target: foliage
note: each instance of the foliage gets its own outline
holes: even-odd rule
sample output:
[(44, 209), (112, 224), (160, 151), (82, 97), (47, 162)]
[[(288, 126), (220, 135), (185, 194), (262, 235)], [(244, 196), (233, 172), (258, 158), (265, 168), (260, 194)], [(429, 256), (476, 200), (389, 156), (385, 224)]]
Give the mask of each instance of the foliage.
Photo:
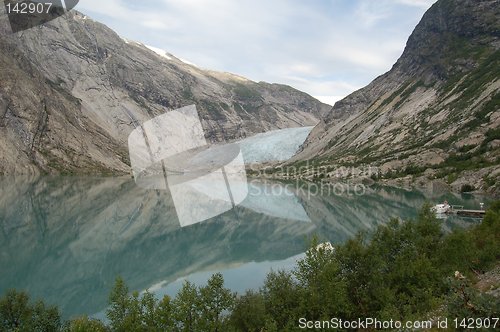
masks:
[(284, 271), (273, 271), (268, 274), (261, 292), (263, 296), (266, 310), (270, 318), (269, 322), (277, 326), (279, 330), (291, 330), (295, 325), (297, 309), (299, 305), (299, 300), (298, 286), (291, 273)]
[(481, 293), (476, 289), (472, 287), (470, 280), (462, 275), (459, 271), (456, 271), (454, 277), (450, 277), (448, 280), (450, 291), (446, 299), (447, 316), (453, 319), (457, 317), (477, 318), (496, 317), (500, 311), (500, 299), (499, 299), (487, 294)]
[(258, 101), (262, 98), (258, 91), (247, 85), (238, 83), (234, 86), (233, 91), (237, 100), (245, 102)]
[(0, 331), (47, 331), (45, 332), (58, 331), (61, 329), (61, 320), (59, 312), (57, 308), (52, 306), (47, 306), (41, 301), (31, 303), (28, 295), (24, 292), (18, 292), (14, 290), (9, 290), (0, 300)]
[[(312, 240), (310, 248), (303, 259), (298, 262), (294, 274), (299, 284), (299, 297), (300, 301), (299, 310), (299, 317), (305, 317), (311, 320), (329, 319), (334, 314), (341, 317), (349, 314), (352, 310), (351, 305), (348, 300), (347, 283), (342, 277), (341, 268), (339, 261), (335, 259), (335, 254), (333, 248), (319, 244), (316, 237)], [(335, 301), (325, 301), (325, 299), (335, 299)]]
[(401, 318), (423, 313), (434, 306), (434, 298), (438, 291), (440, 278), (438, 268), (434, 263), (433, 259), (442, 236), (439, 225), (429, 213), (425, 212), (414, 222), (402, 222), (398, 220), (393, 220), (385, 227), (378, 228), (370, 244), (364, 244), (361, 238), (352, 240), (338, 251), (338, 259), (342, 265), (348, 285), (355, 310), (352, 318), (361, 317)]
[(86, 316), (83, 317), (81, 317), (71, 320), (67, 325), (65, 331), (70, 332), (86, 332), (90, 331), (95, 332), (107, 332), (111, 330), (104, 323), (99, 320), (90, 318)]
[(128, 293), (128, 288), (121, 277), (116, 279), (115, 285), (109, 296), (109, 307), (107, 311), (107, 316), (110, 322), (112, 331), (159, 331), (172, 330), (174, 326), (173, 314), (173, 310), (169, 296), (164, 296), (162, 300), (158, 301), (153, 294), (147, 291), (140, 296), (138, 292), (133, 292), (130, 296)]
[(475, 190), (475, 187), (473, 185), (469, 184), (463, 184), (461, 187), (460, 191), (463, 193), (467, 193), (471, 192)]
[(207, 285), (199, 289), (199, 293), (200, 295), (198, 303), (199, 317), (200, 317), (198, 325), (201, 331), (214, 331), (214, 332), (226, 330), (227, 318), (224, 313), (233, 307), (235, 295), (229, 290), (224, 288), (224, 280), (222, 274), (216, 272), (208, 281)]
[(199, 296), (198, 291), (194, 285), (188, 281), (186, 281), (176, 297), (173, 304), (174, 304), (173, 318), (176, 323), (175, 325), (179, 331), (191, 331), (195, 329), (195, 324), (198, 320), (198, 312), (197, 308), (198, 296)]
[(266, 323), (266, 309), (263, 295), (259, 292), (256, 292), (252, 290), (248, 290), (245, 294), (236, 298), (232, 312), (230, 317), (230, 321), (229, 325), (236, 331), (240, 331), (259, 332)]
[(405, 177), (409, 175), (417, 176), (423, 174), (427, 168), (426, 166), (420, 166), (412, 164), (407, 166), (404, 170), (396, 171), (393, 172), (387, 175), (388, 178), (396, 178)]

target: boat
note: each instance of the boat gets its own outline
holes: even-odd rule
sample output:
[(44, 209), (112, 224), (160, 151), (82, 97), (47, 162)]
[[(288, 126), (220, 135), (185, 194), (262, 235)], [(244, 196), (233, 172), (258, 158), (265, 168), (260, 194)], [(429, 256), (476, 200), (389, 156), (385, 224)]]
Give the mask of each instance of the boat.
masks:
[(465, 217), (481, 218), (485, 216), (486, 211), (484, 209), (484, 203), (480, 203), (480, 210), (468, 209), (464, 209), (464, 206), (458, 205), (449, 205), (447, 201), (443, 202), (445, 203), (439, 204), (434, 205), (436, 206), (431, 207), (431, 211), (435, 213), (438, 219), (445, 219), (449, 215), (453, 214), (454, 215)]
[(437, 204), (433, 207), (430, 209), (437, 214), (445, 214), (451, 211), (451, 206), (446, 202), (442, 204)]

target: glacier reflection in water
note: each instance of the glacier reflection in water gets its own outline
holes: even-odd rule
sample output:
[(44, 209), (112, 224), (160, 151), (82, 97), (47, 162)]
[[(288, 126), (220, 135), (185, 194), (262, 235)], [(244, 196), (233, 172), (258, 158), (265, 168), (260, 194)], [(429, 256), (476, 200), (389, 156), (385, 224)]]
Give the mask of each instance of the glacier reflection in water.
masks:
[[(59, 305), (66, 317), (85, 313), (92, 314), (106, 307), (108, 293), (116, 277), (120, 274), (132, 289), (143, 290), (156, 285), (160, 292), (174, 291), (175, 281), (191, 276), (200, 280), (216, 271), (223, 271), (229, 285), (239, 291), (255, 286), (270, 268), (290, 266), (296, 257), (306, 250), (308, 238), (317, 233), (321, 239), (339, 243), (353, 236), (359, 231), (370, 231), (391, 217), (412, 218), (426, 198), (435, 201), (445, 200), (467, 206), (475, 206), (479, 203), (472, 197), (467, 200), (458, 196), (448, 195), (432, 198), (419, 192), (411, 192), (390, 188), (371, 188), (362, 196), (310, 196), (282, 191), (282, 196), (263, 196), (265, 184), (251, 181), (249, 195), (242, 205), (221, 215), (201, 223), (181, 228), (177, 220), (171, 199), (165, 191), (140, 189), (131, 178), (34, 177), (0, 178), (0, 294), (11, 288), (26, 290), (35, 298), (42, 298), (50, 303)], [(242, 271), (256, 277), (251, 280), (241, 279)], [(453, 221), (447, 219), (445, 227), (453, 227)]]
[(245, 167), (242, 153), (238, 144), (228, 144), (217, 146), (210, 146), (205, 139), (201, 122), (195, 104), (164, 113), (136, 127), (128, 137), (128, 145), (132, 172), (137, 185), (146, 189), (168, 190), (181, 226), (189, 226), (217, 216), (231, 209), (245, 199), (248, 192)]

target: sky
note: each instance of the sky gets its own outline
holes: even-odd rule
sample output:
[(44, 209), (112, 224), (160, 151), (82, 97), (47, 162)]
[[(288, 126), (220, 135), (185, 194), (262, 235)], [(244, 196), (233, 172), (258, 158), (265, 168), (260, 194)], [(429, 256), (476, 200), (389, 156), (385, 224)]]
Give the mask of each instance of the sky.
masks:
[(111, 28), (124, 38), (162, 49), (201, 68), (229, 72), (243, 76), (255, 81), (286, 84), (305, 92), (331, 105), (337, 100), (366, 85), (378, 76), (389, 70), (403, 52), (407, 39), (426, 11), (437, 0), (153, 0), (147, 1), (125, 0), (81, 0), (76, 9)]

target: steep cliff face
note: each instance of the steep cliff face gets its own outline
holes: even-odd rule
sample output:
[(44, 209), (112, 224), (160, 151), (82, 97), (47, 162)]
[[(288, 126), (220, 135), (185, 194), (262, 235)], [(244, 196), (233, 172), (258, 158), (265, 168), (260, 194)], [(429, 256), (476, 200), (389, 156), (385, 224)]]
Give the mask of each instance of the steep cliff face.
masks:
[(142, 122), (170, 110), (196, 103), (208, 141), (215, 142), (236, 139), (272, 129), (312, 125), (330, 108), (308, 95), (287, 86), (251, 81), (235, 75), (204, 70), (183, 62), (170, 54), (154, 51), (139, 43), (124, 40), (107, 27), (77, 12), (71, 12), (42, 26), (12, 34), (2, 5), (0, 23), (0, 173), (74, 172), (83, 173), (128, 172), (127, 138), (137, 122)]
[[(489, 169), (484, 175), (491, 185), (499, 175), (500, 151), (500, 113), (499, 109), (500, 71), (500, 0), (438, 0), (426, 13), (409, 38), (403, 54), (390, 71), (379, 77), (367, 86), (357, 91), (335, 104), (333, 108), (307, 139), (300, 153), (292, 161), (314, 159), (319, 163), (329, 164), (334, 163), (350, 165), (371, 164), (380, 166), (382, 173), (388, 176), (425, 175), (430, 178), (453, 175), (447, 181), (453, 183), (464, 172), (480, 169)], [(476, 179), (477, 185), (486, 185), (480, 181)]]

